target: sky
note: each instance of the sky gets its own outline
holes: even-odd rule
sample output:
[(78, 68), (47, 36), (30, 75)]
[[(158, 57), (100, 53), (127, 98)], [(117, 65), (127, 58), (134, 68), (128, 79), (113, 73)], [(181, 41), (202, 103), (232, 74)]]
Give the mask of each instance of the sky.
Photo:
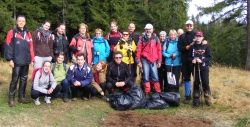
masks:
[[(190, 6), (188, 11), (188, 15), (191, 20), (191, 16), (193, 15), (196, 16), (199, 12), (198, 13), (196, 6), (194, 5), (205, 7), (212, 6), (214, 2), (214, 0), (192, 0), (192, 3), (191, 1)], [(210, 16), (204, 15), (206, 16), (201, 17), (200, 21), (206, 23), (209, 21), (210, 21), (211, 16)], [(223, 0), (217, 0), (217, 2), (221, 1)]]

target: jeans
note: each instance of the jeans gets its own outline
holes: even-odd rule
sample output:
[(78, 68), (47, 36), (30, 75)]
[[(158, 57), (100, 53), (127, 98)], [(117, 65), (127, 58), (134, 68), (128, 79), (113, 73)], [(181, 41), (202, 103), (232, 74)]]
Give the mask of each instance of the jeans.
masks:
[[(34, 90), (32, 87), (31, 92), (31, 97), (32, 99), (36, 99), (40, 96), (46, 96), (51, 97), (55, 97), (57, 93), (61, 91), (62, 87), (59, 85), (57, 85), (51, 94), (46, 94), (39, 92), (41, 91)], [(47, 88), (48, 89), (51, 87)]]
[(63, 79), (65, 80), (62, 80), (61, 84), (63, 92), (63, 96), (64, 98), (68, 98), (69, 96), (69, 84), (67, 79)]
[(93, 86), (90, 84), (84, 87), (78, 86), (74, 86), (72, 83), (70, 86), (72, 94), (72, 98), (78, 97), (78, 91), (81, 91), (82, 93), (82, 97), (90, 98), (89, 97), (89, 93), (90, 95), (92, 88), (93, 90)]
[[(155, 62), (151, 64), (150, 65), (146, 59), (145, 59), (143, 60), (142, 61), (143, 76), (144, 80), (143, 78), (144, 83), (146, 83), (150, 81), (150, 79), (155, 82), (158, 82), (159, 80), (158, 75), (157, 62)], [(150, 74), (150, 78), (149, 80), (149, 76)]]

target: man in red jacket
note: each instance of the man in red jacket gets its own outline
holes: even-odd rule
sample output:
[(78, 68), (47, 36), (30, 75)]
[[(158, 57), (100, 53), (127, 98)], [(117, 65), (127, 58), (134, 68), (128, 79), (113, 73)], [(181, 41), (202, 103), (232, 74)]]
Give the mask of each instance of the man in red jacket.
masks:
[(19, 87), (18, 94), (18, 102), (21, 103), (26, 104), (30, 102), (25, 99), (25, 91), (27, 83), (28, 73), (29, 69), (29, 65), (30, 63), (33, 67), (34, 57), (34, 53), (33, 46), (32, 37), (30, 33), (27, 28), (24, 27), (26, 23), (26, 21), (25, 16), (17, 16), (16, 27), (12, 29), (7, 33), (5, 41), (5, 57), (12, 69), (12, 78), (9, 89), (9, 106), (11, 107), (15, 106), (14, 102), (15, 94), (16, 89), (19, 77), (20, 77)]
[[(144, 29), (145, 29), (145, 34), (141, 36), (138, 42), (136, 53), (136, 58), (138, 65), (138, 67), (142, 67), (143, 71), (144, 93), (145, 92), (146, 97), (148, 97), (148, 93), (150, 92), (150, 82), (148, 81), (152, 80), (152, 82), (154, 86), (156, 92), (161, 92), (160, 87), (157, 68), (159, 68), (161, 65), (162, 57), (161, 46), (159, 38), (153, 32), (153, 25), (151, 24), (147, 24)], [(148, 78), (150, 74), (151, 79)]]

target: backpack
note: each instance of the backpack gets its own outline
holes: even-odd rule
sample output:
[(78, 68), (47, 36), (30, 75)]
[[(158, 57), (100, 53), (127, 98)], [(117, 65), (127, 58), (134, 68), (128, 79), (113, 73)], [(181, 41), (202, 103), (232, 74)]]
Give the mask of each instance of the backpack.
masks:
[[(51, 71), (54, 76), (54, 72), (56, 65), (56, 63), (52, 63), (52, 67)], [(63, 67), (66, 73), (67, 69), (66, 71), (66, 65), (67, 64), (63, 63)]]
[[(111, 39), (110, 38), (110, 33), (108, 33), (108, 37), (107, 40)], [(119, 31), (119, 33), (121, 39), (122, 35)]]
[[(34, 79), (37, 71), (41, 72), (40, 73), (39, 80), (41, 78), (42, 74), (42, 68), (35, 68), (32, 73), (32, 77), (31, 78), (33, 83), (34, 81)], [(49, 75), (50, 77), (50, 72)]]

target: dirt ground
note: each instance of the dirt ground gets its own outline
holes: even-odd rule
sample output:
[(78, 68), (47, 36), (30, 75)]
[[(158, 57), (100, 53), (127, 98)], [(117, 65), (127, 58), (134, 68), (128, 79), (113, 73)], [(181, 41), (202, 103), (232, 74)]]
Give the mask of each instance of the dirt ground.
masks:
[(112, 113), (108, 113), (107, 117), (106, 118), (102, 118), (102, 122), (101, 120), (100, 124), (106, 127), (210, 127), (212, 126), (212, 122), (208, 120), (203, 120), (188, 118), (181, 117), (168, 115), (166, 114), (139, 114), (133, 111), (120, 111), (118, 112)]

